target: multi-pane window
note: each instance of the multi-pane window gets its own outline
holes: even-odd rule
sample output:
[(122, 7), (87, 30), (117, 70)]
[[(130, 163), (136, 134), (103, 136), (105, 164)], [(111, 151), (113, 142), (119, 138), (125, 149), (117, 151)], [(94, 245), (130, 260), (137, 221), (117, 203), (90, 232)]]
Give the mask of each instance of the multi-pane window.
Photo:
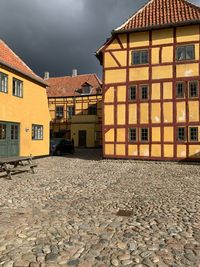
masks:
[(2, 92), (7, 93), (8, 91), (8, 75), (5, 74), (0, 72), (0, 92)]
[(132, 64), (135, 65), (144, 64), (148, 64), (149, 60), (149, 54), (148, 50), (144, 50), (140, 51), (133, 51), (132, 54)]
[(43, 126), (41, 125), (32, 125), (32, 139), (35, 140), (42, 140), (43, 138)]
[(129, 142), (136, 142), (137, 140), (137, 129), (135, 128), (129, 128)]
[(189, 84), (189, 97), (193, 98), (194, 97), (198, 97), (199, 93), (198, 91), (199, 91), (198, 81), (190, 81)]
[(176, 49), (176, 57), (177, 61), (192, 60), (196, 59), (195, 58), (195, 46), (193, 45), (188, 45), (184, 46), (178, 46)]
[(145, 142), (149, 140), (149, 129), (147, 128), (141, 128), (141, 141), (145, 141)]
[(95, 105), (90, 105), (88, 108), (88, 115), (97, 115), (97, 104), (93, 104)]
[(144, 100), (148, 100), (149, 96), (149, 89), (148, 85), (143, 85), (139, 88), (141, 88), (141, 99)]
[(136, 100), (136, 86), (131, 86), (129, 89), (129, 100)]
[(15, 79), (13, 79), (13, 95), (19, 97), (23, 97), (23, 82), (19, 80)]
[(74, 114), (75, 114), (75, 111), (74, 106), (68, 106), (67, 109), (67, 118), (70, 119), (71, 119)]
[(198, 141), (198, 127), (190, 127), (189, 130), (190, 141)]
[(18, 140), (19, 138), (19, 129), (18, 125), (11, 125), (11, 140)]
[(184, 127), (178, 127), (177, 130), (177, 141), (186, 141), (186, 128)]
[(5, 140), (6, 138), (6, 124), (0, 123), (0, 140)]
[(64, 114), (64, 106), (56, 106), (56, 112), (55, 116), (56, 114), (56, 119), (60, 119), (63, 118)]
[(182, 82), (177, 82), (176, 85), (176, 97), (179, 98), (184, 98), (185, 96), (185, 84)]

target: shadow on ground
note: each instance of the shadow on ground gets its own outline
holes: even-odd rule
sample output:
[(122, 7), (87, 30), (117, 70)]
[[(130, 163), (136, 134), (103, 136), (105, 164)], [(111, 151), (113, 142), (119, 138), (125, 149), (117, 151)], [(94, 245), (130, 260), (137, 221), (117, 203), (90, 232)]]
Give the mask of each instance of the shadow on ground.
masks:
[(102, 160), (102, 149), (83, 149), (77, 148), (76, 147), (75, 152), (73, 155), (70, 154), (66, 154), (58, 157), (70, 158), (71, 159), (75, 158), (75, 159), (92, 160), (98, 161)]

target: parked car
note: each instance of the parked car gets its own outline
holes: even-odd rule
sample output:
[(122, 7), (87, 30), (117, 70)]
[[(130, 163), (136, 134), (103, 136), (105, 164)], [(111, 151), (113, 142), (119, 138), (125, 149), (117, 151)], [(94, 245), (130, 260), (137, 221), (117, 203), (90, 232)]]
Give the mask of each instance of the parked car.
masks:
[(66, 153), (74, 154), (75, 150), (74, 148), (74, 144), (73, 140), (65, 139), (52, 139), (50, 142), (50, 151), (51, 155), (57, 155), (60, 156), (58, 155), (68, 154)]

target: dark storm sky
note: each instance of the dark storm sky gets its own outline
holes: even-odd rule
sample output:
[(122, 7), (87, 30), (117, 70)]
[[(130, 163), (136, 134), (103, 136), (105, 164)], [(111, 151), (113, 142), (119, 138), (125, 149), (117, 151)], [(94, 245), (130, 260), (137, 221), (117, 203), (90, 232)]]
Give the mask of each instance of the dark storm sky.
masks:
[[(70, 75), (73, 68), (77, 68), (79, 74), (96, 72), (101, 77), (101, 67), (98, 61), (94, 55), (94, 53), (104, 42), (110, 35), (111, 30), (119, 26), (135, 12), (140, 7), (145, 4), (148, 0), (42, 0), (0, 0), (0, 38), (4, 40), (38, 75), (43, 76), (44, 71), (49, 71), (51, 76), (57, 76)], [(200, 0), (191, 0), (195, 4), (200, 5)]]

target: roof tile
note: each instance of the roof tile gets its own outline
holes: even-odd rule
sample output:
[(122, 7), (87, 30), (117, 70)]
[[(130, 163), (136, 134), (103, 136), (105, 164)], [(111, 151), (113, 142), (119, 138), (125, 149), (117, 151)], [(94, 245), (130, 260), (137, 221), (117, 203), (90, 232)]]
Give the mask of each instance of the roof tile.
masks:
[(14, 69), (27, 76), (44, 84), (46, 84), (44, 80), (33, 72), (20, 58), (20, 57), (15, 54), (1, 39), (0, 41), (0, 63)]
[(77, 96), (81, 94), (77, 92), (74, 90), (80, 90), (85, 83), (87, 83), (91, 85), (92, 86), (92, 90), (91, 94), (95, 94), (97, 93), (97, 89), (100, 88), (102, 84), (100, 80), (96, 75), (97, 74), (83, 74), (85, 75), (80, 75), (73, 77), (69, 76), (61, 77), (57, 77), (49, 78), (47, 81), (49, 85), (47, 89), (48, 98), (49, 97), (58, 97)]
[(126, 31), (137, 30), (148, 28), (152, 28), (172, 24), (182, 24), (187, 22), (198, 21), (200, 22), (200, 7), (196, 6), (185, 0), (150, 0), (147, 4), (138, 11), (121, 26), (114, 30), (114, 32)]

